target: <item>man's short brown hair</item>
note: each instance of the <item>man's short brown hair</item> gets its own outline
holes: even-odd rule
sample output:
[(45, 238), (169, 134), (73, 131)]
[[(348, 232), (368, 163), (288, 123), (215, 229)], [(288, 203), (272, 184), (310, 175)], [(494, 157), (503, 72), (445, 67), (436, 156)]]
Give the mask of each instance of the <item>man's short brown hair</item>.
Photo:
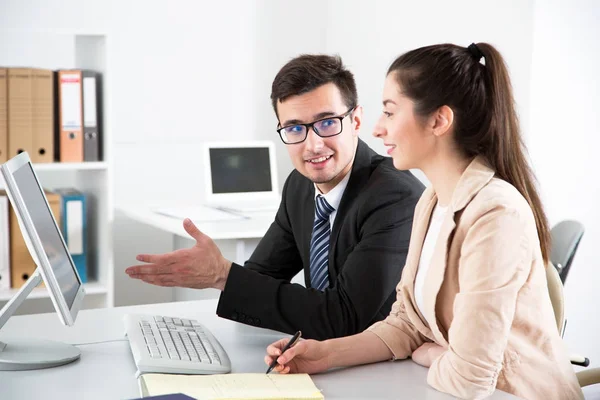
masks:
[(306, 93), (311, 91), (327, 83), (334, 83), (339, 90), (344, 102), (349, 109), (355, 107), (358, 103), (358, 99), (356, 87), (353, 74), (345, 68), (339, 56), (304, 54), (293, 59), (283, 66), (274, 79), (272, 86), (271, 97), (273, 108), (277, 116), (277, 103), (285, 101), (289, 97)]

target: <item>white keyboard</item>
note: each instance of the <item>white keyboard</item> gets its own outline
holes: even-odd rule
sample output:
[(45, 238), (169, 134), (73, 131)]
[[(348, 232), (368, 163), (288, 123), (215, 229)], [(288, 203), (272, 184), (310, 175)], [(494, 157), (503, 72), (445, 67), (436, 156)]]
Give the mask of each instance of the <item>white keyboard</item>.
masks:
[(230, 373), (231, 367), (229, 358), (220, 344), (210, 331), (209, 331), (196, 320), (172, 317), (129, 314), (124, 317), (126, 332), (135, 363), (140, 373), (206, 374)]

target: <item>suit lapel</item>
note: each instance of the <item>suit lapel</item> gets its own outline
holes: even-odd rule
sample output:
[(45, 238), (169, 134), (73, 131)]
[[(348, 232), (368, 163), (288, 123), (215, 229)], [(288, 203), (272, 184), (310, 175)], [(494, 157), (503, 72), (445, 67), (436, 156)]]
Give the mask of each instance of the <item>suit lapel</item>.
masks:
[(371, 150), (368, 147), (362, 140), (358, 139), (357, 148), (349, 180), (339, 205), (333, 227), (331, 227), (330, 245), (328, 258), (329, 274), (333, 281), (337, 276), (335, 269), (334, 257), (337, 246), (338, 239), (344, 219), (354, 202), (359, 195), (364, 187), (365, 182), (370, 178), (370, 166), (372, 156), (376, 154)]
[[(450, 244), (450, 240), (456, 227), (454, 215), (466, 207), (472, 199), (494, 176), (494, 172), (487, 164), (483, 158), (478, 156), (473, 159), (459, 180), (455, 189), (446, 215), (439, 233), (425, 281), (424, 294), (424, 315), (418, 312), (414, 296), (414, 284), (422, 249), (423, 242), (428, 229), (431, 216), (434, 207), (437, 202), (437, 197), (431, 188), (426, 191), (431, 196), (421, 215), (415, 223), (419, 225), (416, 234), (417, 243), (413, 246), (413, 237), (409, 248), (410, 266), (410, 275), (404, 279), (405, 304), (411, 304), (406, 309), (409, 316), (415, 325), (423, 334), (444, 347), (448, 347), (448, 342), (441, 331), (436, 314), (436, 304), (438, 295), (445, 276), (447, 265)], [(429, 328), (425, 322), (429, 322)]]
[(301, 219), (303, 226), (300, 230), (302, 233), (301, 240), (303, 244), (301, 248), (305, 250), (303, 252), (305, 283), (306, 287), (312, 287), (310, 276), (310, 244), (315, 215), (314, 183), (310, 182), (310, 187), (305, 192), (304, 200), (300, 202), (303, 204), (302, 215), (302, 219)]

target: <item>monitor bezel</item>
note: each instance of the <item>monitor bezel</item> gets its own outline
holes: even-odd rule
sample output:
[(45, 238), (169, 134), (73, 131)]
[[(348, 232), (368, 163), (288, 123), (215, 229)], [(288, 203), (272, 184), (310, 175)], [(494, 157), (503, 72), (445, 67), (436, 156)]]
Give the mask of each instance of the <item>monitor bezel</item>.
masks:
[[(209, 203), (217, 203), (221, 201), (232, 202), (242, 201), (250, 199), (254, 200), (279, 198), (279, 190), (276, 164), (275, 147), (273, 141), (235, 141), (233, 142), (209, 142), (204, 144), (204, 163), (206, 195), (206, 201)], [(243, 192), (221, 193), (213, 193), (212, 177), (210, 159), (210, 150), (215, 149), (226, 149), (229, 148), (268, 148), (271, 177), (271, 191)]]
[[(69, 326), (73, 325), (79, 311), (82, 307), (85, 290), (58, 224), (52, 212), (44, 191), (27, 152), (23, 152), (4, 163), (1, 168), (6, 186), (6, 191), (18, 221), (27, 246), (39, 270), (49, 292), (49, 296), (60, 319), (63, 324)], [(43, 196), (46, 206), (50, 210), (52, 218), (62, 243), (67, 253), (70, 264), (79, 284), (78, 290), (70, 308), (63, 295), (49, 260), (45, 252), (41, 241), (34, 226), (18, 186), (13, 176), (16, 171), (29, 164), (31, 168), (37, 185)]]

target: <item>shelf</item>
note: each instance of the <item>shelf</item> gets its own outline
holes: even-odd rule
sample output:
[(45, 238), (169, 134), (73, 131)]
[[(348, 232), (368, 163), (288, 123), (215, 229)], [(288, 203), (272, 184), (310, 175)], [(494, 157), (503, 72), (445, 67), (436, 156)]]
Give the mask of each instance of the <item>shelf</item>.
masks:
[[(109, 291), (106, 286), (97, 282), (93, 282), (89, 283), (84, 283), (85, 293), (86, 291), (86, 296), (90, 295), (105, 294)], [(48, 298), (49, 296), (47, 289), (44, 287), (37, 287), (30, 293), (27, 299), (39, 299)], [(19, 289), (10, 289), (6, 291), (0, 291), (0, 301), (8, 301), (17, 293)]]
[[(85, 69), (97, 71), (102, 74), (102, 113), (100, 120), (103, 129), (102, 134), (101, 153), (103, 157), (100, 161), (78, 162), (63, 162), (33, 163), (32, 165), (41, 186), (50, 192), (62, 188), (73, 188), (87, 194), (86, 218), (89, 270), (94, 272), (94, 281), (83, 285), (87, 294), (83, 307), (87, 309), (110, 307), (114, 304), (113, 247), (112, 228), (114, 208), (113, 203), (113, 165), (109, 156), (112, 148), (110, 107), (108, 107), (112, 85), (107, 48), (109, 41), (106, 33), (95, 30), (50, 29), (45, 31), (27, 29), (15, 31), (10, 31), (0, 28), (0, 52), (3, 64), (42, 68), (51, 70), (66, 69)], [(19, 310), (19, 314), (46, 312), (52, 308), (48, 289), (44, 287), (37, 287), (29, 294), (28, 299), (38, 299), (28, 302), (27, 306)], [(0, 289), (0, 308), (18, 293), (18, 289)], [(0, 173), (0, 189), (5, 185)], [(5, 234), (0, 229), (0, 237)]]
[(108, 162), (93, 162), (71, 163), (65, 163), (57, 162), (55, 163), (34, 163), (33, 166), (36, 172), (41, 171), (68, 171), (91, 170), (105, 170), (108, 166)]

